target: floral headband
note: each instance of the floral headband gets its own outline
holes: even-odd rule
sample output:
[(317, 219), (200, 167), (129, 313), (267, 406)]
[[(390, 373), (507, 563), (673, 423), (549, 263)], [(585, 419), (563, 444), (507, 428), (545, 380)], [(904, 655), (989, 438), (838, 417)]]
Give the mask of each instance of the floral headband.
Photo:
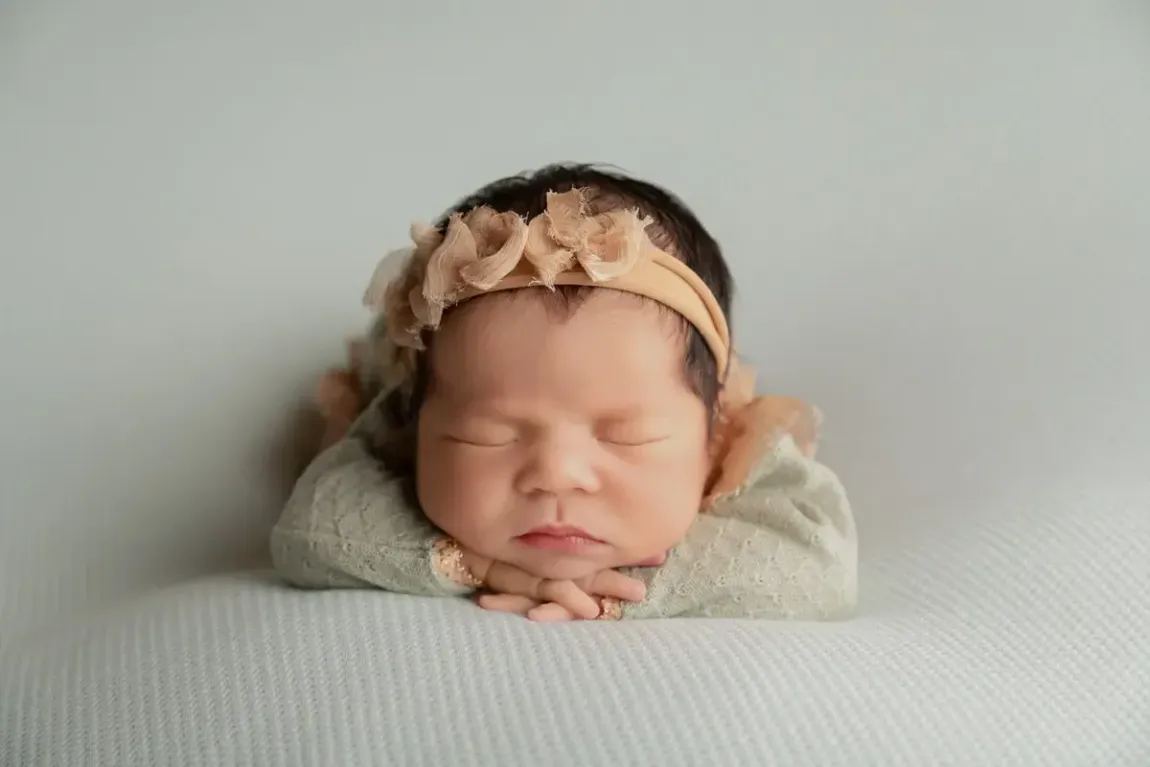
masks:
[(422, 331), (438, 329), (445, 309), (480, 294), (534, 286), (579, 285), (609, 288), (648, 297), (676, 311), (697, 329), (716, 358), (720, 372), (725, 376), (731, 359), (730, 336), (726, 318), (707, 285), (687, 265), (653, 245), (645, 230), (651, 221), (628, 209), (589, 216), (585, 189), (573, 189), (564, 193), (547, 193), (546, 211), (528, 221), (513, 212), (497, 212), (484, 205), (450, 217), (444, 234), (424, 223), (411, 226), (412, 247), (401, 253), (406, 262), (398, 276), (389, 280), (382, 262), (363, 297), (365, 305), (385, 315), (388, 338), (395, 345), (398, 358), (412, 359), (414, 352), (423, 348)]

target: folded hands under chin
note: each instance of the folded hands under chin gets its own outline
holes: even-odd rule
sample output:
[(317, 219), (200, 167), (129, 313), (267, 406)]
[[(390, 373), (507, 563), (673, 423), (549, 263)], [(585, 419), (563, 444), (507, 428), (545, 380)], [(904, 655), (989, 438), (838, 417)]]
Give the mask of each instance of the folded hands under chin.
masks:
[[(551, 622), (577, 620), (612, 620), (621, 618), (622, 602), (640, 602), (647, 596), (645, 583), (614, 569), (605, 569), (579, 579), (565, 580), (542, 578), (513, 565), (488, 559), (462, 548), (462, 562), (477, 582), (483, 583), (477, 601), (483, 609), (518, 614), (539, 622)], [(659, 566), (666, 558), (665, 554), (637, 563), (633, 566)]]

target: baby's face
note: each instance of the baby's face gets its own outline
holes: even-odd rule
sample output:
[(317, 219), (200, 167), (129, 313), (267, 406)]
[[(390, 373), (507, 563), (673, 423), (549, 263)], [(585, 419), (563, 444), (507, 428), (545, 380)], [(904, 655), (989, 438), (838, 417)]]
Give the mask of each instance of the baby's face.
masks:
[(432, 353), (433, 380), (419, 417), (417, 488), (422, 507), (435, 524), (478, 554), (519, 566), (544, 578), (574, 579), (607, 568), (633, 564), (668, 550), (681, 540), (698, 511), (708, 472), (708, 414), (702, 401), (688, 388), (683, 373), (683, 342), (666, 316), (631, 296), (599, 289), (569, 318), (547, 308), (534, 290), (477, 300), (451, 314), (437, 333)]

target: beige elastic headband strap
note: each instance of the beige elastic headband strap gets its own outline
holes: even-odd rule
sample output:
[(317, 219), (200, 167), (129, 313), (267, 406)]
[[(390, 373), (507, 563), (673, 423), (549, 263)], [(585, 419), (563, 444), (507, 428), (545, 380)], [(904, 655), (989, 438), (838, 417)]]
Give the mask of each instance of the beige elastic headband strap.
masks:
[[(582, 269), (568, 270), (555, 276), (554, 285), (590, 286), (617, 290), (649, 298), (677, 312), (699, 332), (716, 358), (720, 377), (726, 372), (730, 353), (730, 341), (728, 324), (714, 296), (697, 274), (680, 261), (660, 250), (651, 247), (648, 258), (638, 262), (631, 271), (607, 281), (595, 281)], [(539, 286), (538, 275), (526, 264), (520, 264), (514, 271), (490, 289), (482, 290), (471, 288), (463, 291), (456, 300), (460, 301), (486, 293)]]

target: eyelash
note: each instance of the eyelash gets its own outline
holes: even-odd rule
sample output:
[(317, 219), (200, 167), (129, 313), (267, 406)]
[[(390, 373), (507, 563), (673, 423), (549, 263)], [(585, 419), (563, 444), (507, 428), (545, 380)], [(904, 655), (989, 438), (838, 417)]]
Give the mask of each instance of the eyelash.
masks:
[[(597, 437), (598, 441), (610, 445), (620, 447), (641, 447), (655, 444), (669, 440), (669, 435), (637, 440), (612, 439), (605, 437)], [(486, 442), (454, 436), (448, 436), (449, 440), (455, 443), (476, 447), (489, 448), (507, 447), (519, 441), (516, 437), (502, 442)]]
[(615, 439), (600, 439), (602, 441), (612, 445), (627, 447), (637, 447), (650, 445), (665, 441), (670, 437), (661, 436), (659, 437), (635, 441), (627, 441)]
[(512, 444), (518, 440), (513, 439), (503, 442), (481, 442), (465, 439), (458, 437), (449, 437), (450, 441), (460, 444), (477, 447), (494, 448), (501, 447), (505, 447)]

